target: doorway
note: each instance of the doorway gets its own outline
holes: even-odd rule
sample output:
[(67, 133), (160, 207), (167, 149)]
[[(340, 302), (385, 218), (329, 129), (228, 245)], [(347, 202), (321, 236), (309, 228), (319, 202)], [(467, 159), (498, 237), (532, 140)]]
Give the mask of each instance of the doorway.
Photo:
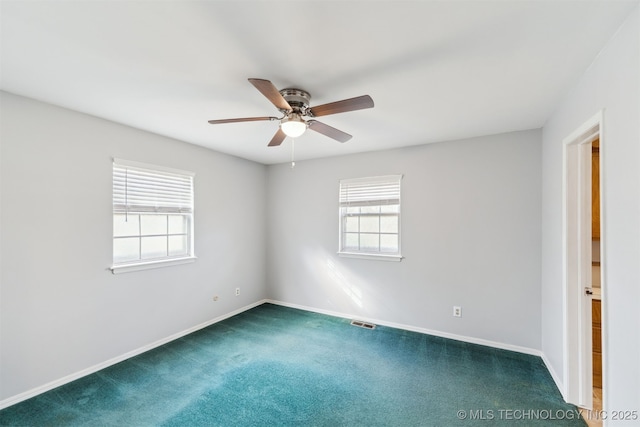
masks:
[[(602, 110), (564, 140), (563, 227), (563, 279), (564, 315), (564, 374), (565, 396), (568, 402), (587, 409), (594, 409), (594, 385), (600, 385), (598, 397), (602, 398), (602, 367), (602, 357), (601, 321), (603, 312), (604, 284), (602, 280), (604, 264), (602, 247), (604, 238), (600, 225), (602, 192), (602, 180), (599, 173), (601, 153), (603, 147), (602, 128), (603, 115)], [(593, 155), (597, 147), (597, 157)]]
[(593, 141), (591, 145), (592, 155), (591, 181), (592, 191), (591, 211), (592, 225), (592, 280), (591, 284), (592, 328), (592, 357), (593, 401), (592, 408), (594, 412), (587, 420), (589, 427), (594, 427), (602, 425), (601, 412), (603, 408), (602, 360), (602, 292), (601, 270), (602, 266), (601, 257), (601, 235), (600, 206), (600, 142), (599, 138)]

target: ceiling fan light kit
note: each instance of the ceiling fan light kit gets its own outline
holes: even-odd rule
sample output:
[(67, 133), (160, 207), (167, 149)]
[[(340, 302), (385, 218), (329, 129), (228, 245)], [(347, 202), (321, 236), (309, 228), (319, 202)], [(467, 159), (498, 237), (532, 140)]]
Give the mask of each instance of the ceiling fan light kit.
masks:
[(307, 124), (298, 113), (292, 113), (286, 116), (281, 120), (280, 127), (284, 133), (288, 136), (292, 138), (296, 138), (300, 136), (304, 133), (307, 128)]
[(294, 138), (301, 136), (308, 128), (340, 142), (347, 142), (352, 136), (335, 128), (313, 119), (315, 117), (352, 111), (374, 107), (373, 99), (368, 95), (334, 102), (310, 108), (310, 94), (304, 90), (293, 88), (278, 90), (269, 80), (250, 78), (249, 82), (255, 86), (283, 115), (282, 117), (259, 117), (213, 120), (209, 120), (209, 124), (215, 124), (273, 120), (280, 120), (279, 128), (267, 146), (279, 146), (287, 136)]

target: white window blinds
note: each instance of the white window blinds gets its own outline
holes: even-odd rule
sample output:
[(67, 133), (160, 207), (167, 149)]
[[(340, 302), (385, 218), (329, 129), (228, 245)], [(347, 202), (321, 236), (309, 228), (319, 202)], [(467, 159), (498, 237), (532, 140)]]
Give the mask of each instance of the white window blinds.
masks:
[(113, 205), (114, 213), (146, 212), (167, 213), (193, 213), (193, 173), (158, 167), (135, 162), (118, 159), (114, 159), (113, 168)]
[(377, 177), (340, 180), (340, 194), (339, 199), (340, 207), (370, 206), (391, 205), (398, 205), (400, 202), (400, 184), (402, 175), (390, 175)]

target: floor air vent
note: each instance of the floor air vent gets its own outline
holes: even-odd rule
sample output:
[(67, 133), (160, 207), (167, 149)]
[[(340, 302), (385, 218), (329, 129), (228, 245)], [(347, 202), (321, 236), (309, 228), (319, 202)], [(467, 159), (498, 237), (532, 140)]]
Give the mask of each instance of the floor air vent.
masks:
[(351, 322), (351, 326), (352, 325), (367, 329), (375, 329), (376, 325), (362, 321), (356, 320), (352, 320)]

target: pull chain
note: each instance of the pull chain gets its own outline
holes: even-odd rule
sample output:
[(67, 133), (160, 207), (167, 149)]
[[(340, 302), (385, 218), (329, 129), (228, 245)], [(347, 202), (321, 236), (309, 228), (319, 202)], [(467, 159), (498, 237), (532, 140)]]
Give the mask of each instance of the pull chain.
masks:
[(294, 160), (295, 152), (295, 140), (296, 139), (292, 138), (291, 149), (291, 168), (292, 170), (295, 166), (295, 158)]

